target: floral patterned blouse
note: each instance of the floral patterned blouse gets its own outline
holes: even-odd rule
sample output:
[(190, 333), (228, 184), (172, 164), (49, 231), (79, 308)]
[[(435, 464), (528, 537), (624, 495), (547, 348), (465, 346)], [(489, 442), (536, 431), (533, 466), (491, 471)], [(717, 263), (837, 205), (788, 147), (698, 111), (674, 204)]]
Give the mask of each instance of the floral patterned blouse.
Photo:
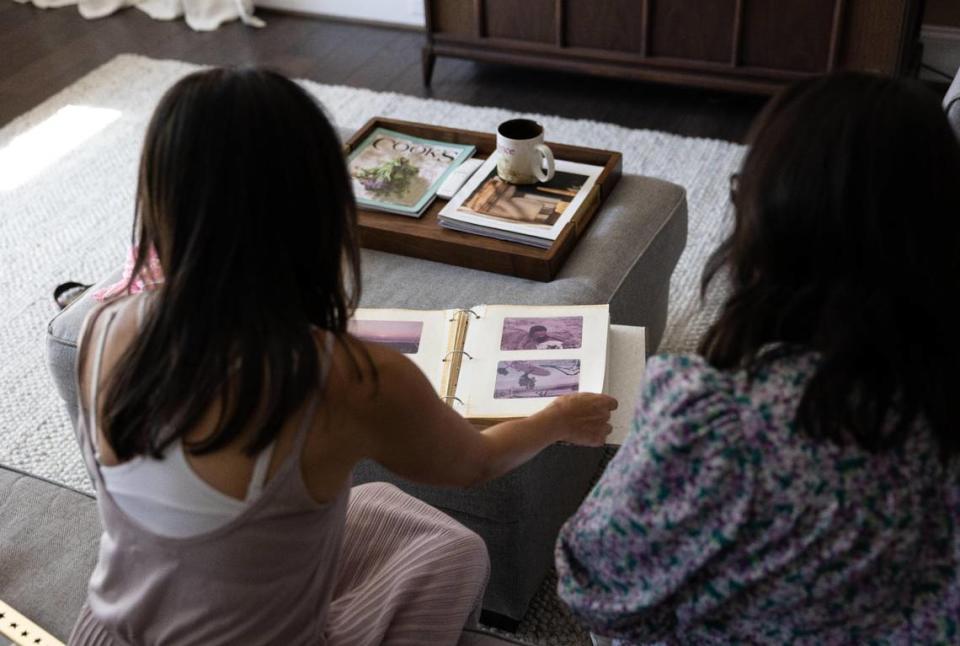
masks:
[(815, 354), (779, 358), (749, 381), (745, 374), (717, 371), (699, 357), (664, 355), (650, 359), (633, 431), (579, 510), (562, 528), (556, 551), (560, 596), (593, 632), (630, 643), (751, 644), (960, 644), (960, 535), (960, 469), (956, 460), (944, 467), (929, 431), (919, 427), (902, 449), (878, 455), (799, 433), (793, 421), (805, 384), (816, 368)]

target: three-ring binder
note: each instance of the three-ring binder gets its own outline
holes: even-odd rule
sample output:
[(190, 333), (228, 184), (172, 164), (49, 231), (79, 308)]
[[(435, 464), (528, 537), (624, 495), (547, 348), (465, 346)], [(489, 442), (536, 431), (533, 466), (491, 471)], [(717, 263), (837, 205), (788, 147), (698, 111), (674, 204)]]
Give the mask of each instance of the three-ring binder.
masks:
[[(481, 320), (481, 316), (471, 308), (462, 308), (456, 310), (455, 309), (456, 313), (463, 313), (472, 314), (477, 320)], [(451, 322), (456, 319), (452, 318), (447, 321)]]
[(446, 352), (442, 359), (444, 370), (441, 382), (442, 392), (447, 393), (440, 398), (451, 407), (456, 402), (465, 407), (465, 402), (456, 396), (459, 375), (464, 356), (471, 362), (475, 357), (463, 350), (467, 330), (471, 317), (479, 321), (482, 317), (476, 310), (471, 308), (453, 309), (453, 316), (448, 321), (455, 324), (448, 347), (458, 348)]

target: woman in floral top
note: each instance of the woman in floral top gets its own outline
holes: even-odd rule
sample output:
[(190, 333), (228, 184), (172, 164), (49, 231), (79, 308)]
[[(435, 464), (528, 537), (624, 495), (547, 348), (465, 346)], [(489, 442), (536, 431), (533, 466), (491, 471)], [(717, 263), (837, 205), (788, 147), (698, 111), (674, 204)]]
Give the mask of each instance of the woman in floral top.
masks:
[(751, 136), (752, 146), (732, 187), (736, 226), (708, 264), (703, 287), (720, 271), (729, 278), (732, 292), (696, 356), (662, 356), (651, 359), (635, 417), (635, 428), (581, 508), (562, 529), (556, 552), (560, 593), (575, 615), (595, 633), (628, 643), (877, 644), (960, 644), (960, 436), (955, 409), (960, 403), (960, 358), (955, 323), (944, 314), (960, 301), (960, 148), (933, 94), (917, 83), (856, 75), (840, 75), (803, 83), (772, 100)]

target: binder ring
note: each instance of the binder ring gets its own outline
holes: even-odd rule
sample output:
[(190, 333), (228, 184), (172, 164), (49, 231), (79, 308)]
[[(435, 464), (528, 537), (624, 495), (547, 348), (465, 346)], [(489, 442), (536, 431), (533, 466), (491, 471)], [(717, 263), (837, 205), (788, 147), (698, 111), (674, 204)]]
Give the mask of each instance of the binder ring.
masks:
[(460, 350), (449, 351), (443, 358), (441, 361), (446, 362), (451, 354), (461, 354), (465, 356), (470, 360), (473, 360), (473, 357), (468, 353), (464, 351)]
[[(471, 314), (478, 320), (482, 317), (478, 314), (472, 309), (458, 309), (457, 312), (461, 312)], [(447, 321), (450, 322), (454, 321), (453, 317)]]
[(464, 405), (464, 403), (459, 397), (453, 396), (441, 396), (440, 398), (444, 400), (448, 400), (450, 399), (454, 400), (458, 402), (462, 405)]

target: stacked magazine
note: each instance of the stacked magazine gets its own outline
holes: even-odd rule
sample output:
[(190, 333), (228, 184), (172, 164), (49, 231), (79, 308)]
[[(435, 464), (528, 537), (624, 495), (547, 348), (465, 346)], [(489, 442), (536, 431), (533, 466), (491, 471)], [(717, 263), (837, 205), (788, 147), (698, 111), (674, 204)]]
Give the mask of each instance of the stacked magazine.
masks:
[(400, 214), (419, 218), (436, 197), (437, 191), (447, 177), (464, 161), (473, 155), (476, 147), (423, 139), (378, 127), (348, 157), (348, 166), (357, 202), (362, 208)]
[(589, 208), (596, 194), (593, 190), (603, 167), (557, 160), (555, 176), (549, 181), (530, 185), (515, 185), (498, 178), (495, 154), (484, 163), (464, 186), (440, 211), (439, 222), (445, 228), (549, 249), (566, 225), (583, 209)]

